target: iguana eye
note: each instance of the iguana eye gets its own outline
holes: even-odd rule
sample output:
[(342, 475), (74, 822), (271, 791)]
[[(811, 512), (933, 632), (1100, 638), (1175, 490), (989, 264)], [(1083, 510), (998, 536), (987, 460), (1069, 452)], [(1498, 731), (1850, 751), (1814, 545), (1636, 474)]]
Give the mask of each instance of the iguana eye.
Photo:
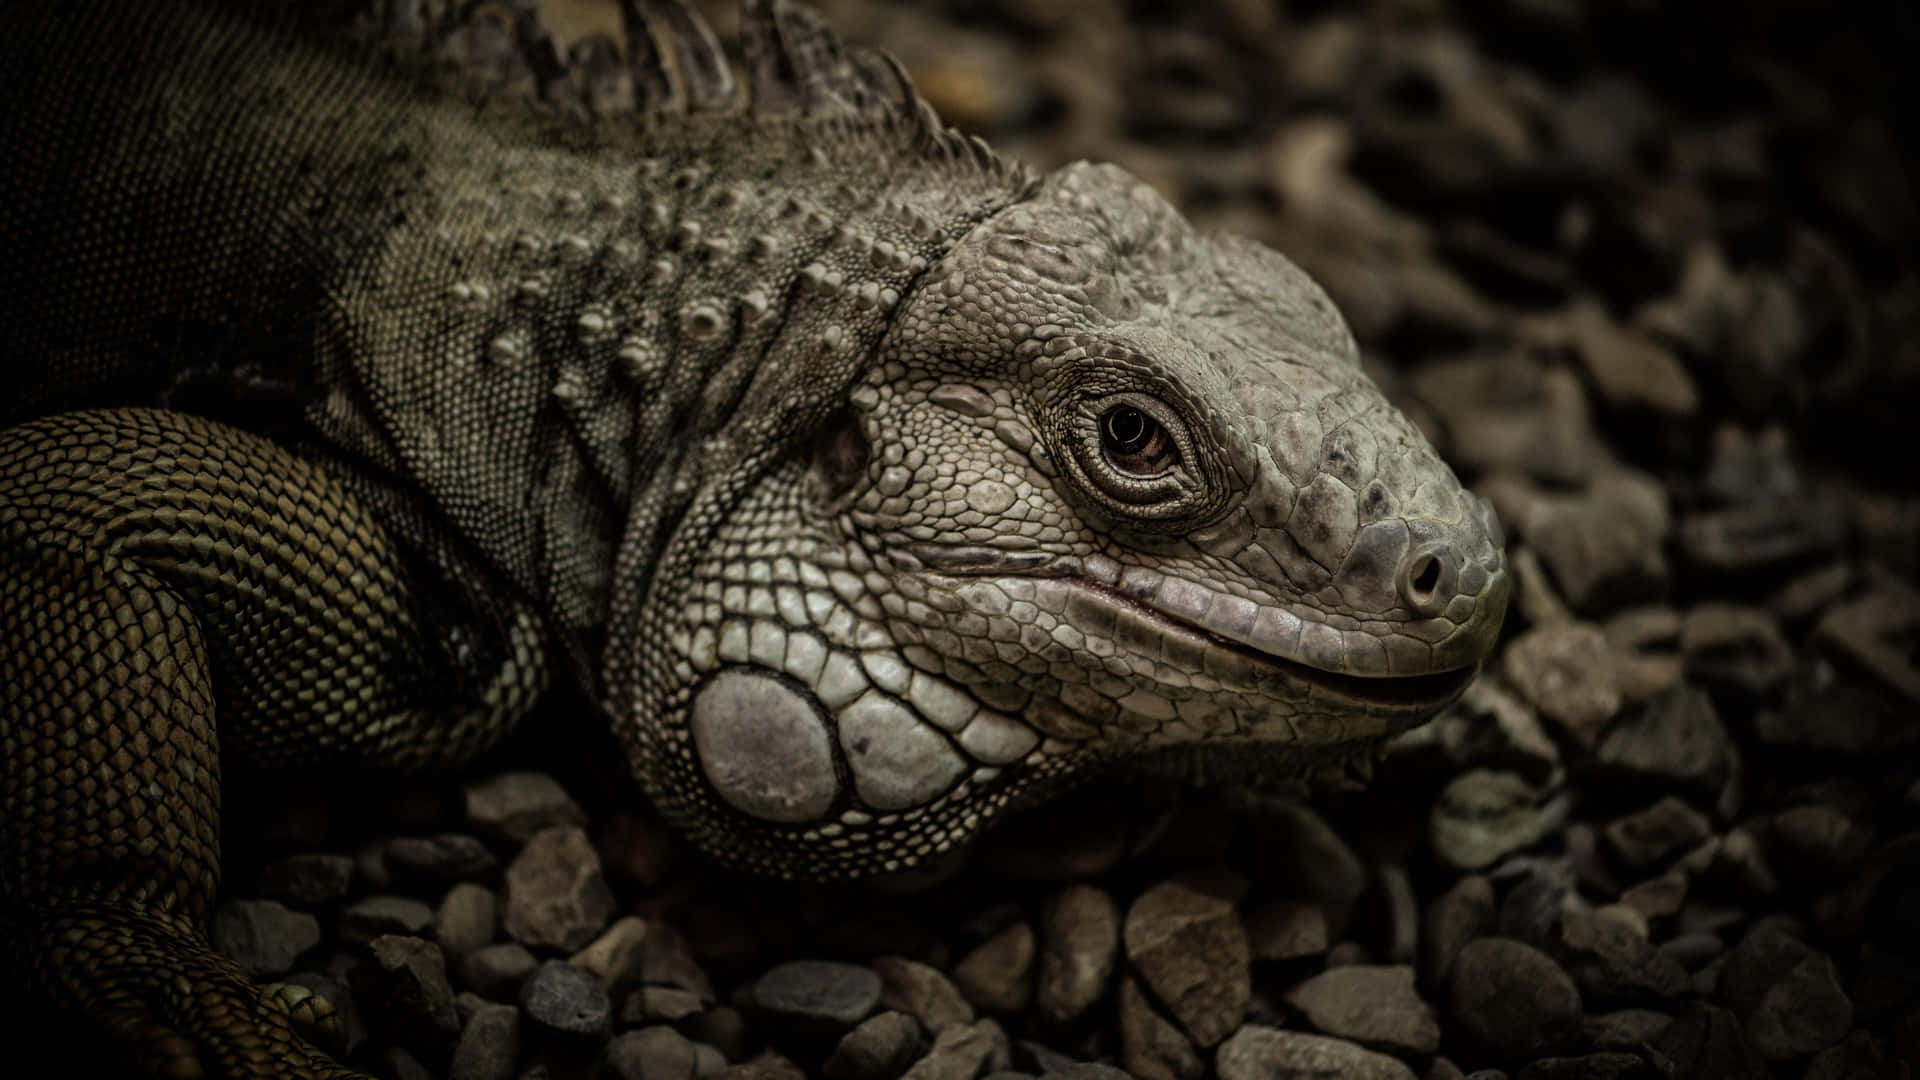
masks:
[(1108, 410), (1101, 419), (1100, 427), (1103, 451), (1109, 463), (1122, 472), (1139, 477), (1152, 476), (1164, 471), (1177, 457), (1177, 448), (1163, 425), (1141, 410), (1129, 404), (1120, 404)]

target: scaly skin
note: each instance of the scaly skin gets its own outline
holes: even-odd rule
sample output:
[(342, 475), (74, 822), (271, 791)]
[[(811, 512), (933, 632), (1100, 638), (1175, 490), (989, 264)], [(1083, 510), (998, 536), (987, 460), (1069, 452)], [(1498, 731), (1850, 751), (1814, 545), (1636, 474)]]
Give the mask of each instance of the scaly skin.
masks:
[[(7, 13), (4, 225), (24, 253), (0, 270), (0, 312), (20, 359), (0, 391), (0, 794), (7, 816), (0, 941), (34, 997), (110, 1036), (142, 1068), (180, 1075), (327, 1077), (340, 1070), (305, 1038), (328, 1027), (324, 1008), (289, 988), (255, 989), (200, 936), (218, 882), (217, 783), (223, 768), (449, 768), (499, 739), (553, 679), (581, 682), (629, 748), (635, 775), (661, 810), (718, 859), (774, 875), (831, 879), (905, 869), (962, 846), (1000, 813), (1117, 762), (1214, 749), (1278, 770), (1370, 745), (1452, 701), (1495, 641), (1509, 589), (1497, 523), (1360, 372), (1352, 340), (1321, 291), (1281, 256), (1236, 238), (1199, 235), (1146, 187), (1111, 168), (1078, 164), (1043, 180), (944, 129), (883, 59), (841, 49), (808, 11), (755, 0), (744, 16), (745, 88), (684, 8), (657, 2), (632, 15), (627, 43), (578, 42), (570, 67), (530, 22), (505, 53), (458, 19), (337, 36), (196, 7), (91, 3)], [(494, 74), (488, 101), (416, 58), (424, 49)], [(524, 88), (567, 103), (539, 110), (512, 98)]]

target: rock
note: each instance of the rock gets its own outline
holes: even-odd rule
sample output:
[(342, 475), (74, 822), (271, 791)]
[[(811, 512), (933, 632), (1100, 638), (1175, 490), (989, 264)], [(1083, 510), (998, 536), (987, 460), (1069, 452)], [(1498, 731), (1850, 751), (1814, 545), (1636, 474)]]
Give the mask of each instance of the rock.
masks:
[(1257, 960), (1289, 960), (1325, 953), (1330, 945), (1325, 914), (1318, 905), (1296, 900), (1278, 900), (1255, 906), (1244, 919), (1252, 956)]
[(1500, 660), (1503, 677), (1543, 716), (1556, 723), (1582, 746), (1592, 746), (1600, 731), (1624, 703), (1612, 671), (1612, 658), (1603, 630), (1589, 623), (1540, 626), (1521, 635), (1508, 645)]
[(1174, 1024), (1159, 1014), (1135, 978), (1123, 978), (1119, 993), (1119, 1024), (1123, 1065), (1129, 1075), (1147, 1080), (1197, 1080), (1205, 1073), (1205, 1064), (1191, 1040)]
[(1622, 892), (1620, 898), (1621, 905), (1636, 913), (1643, 920), (1649, 922), (1677, 915), (1686, 898), (1689, 878), (1683, 870), (1675, 869), (1657, 877), (1646, 880)]
[(653, 1023), (677, 1023), (702, 1012), (706, 1005), (697, 994), (679, 988), (650, 986), (637, 989), (627, 995), (621, 1011), (621, 1021), (632, 1026)]
[(497, 898), (491, 889), (469, 882), (462, 882), (450, 888), (434, 915), (435, 938), (448, 956), (457, 959), (467, 953), (492, 943), (497, 919)]
[(529, 1022), (556, 1036), (589, 1038), (604, 1035), (611, 1029), (612, 1007), (606, 991), (592, 975), (564, 961), (549, 960), (539, 964), (520, 986), (519, 1003)]
[(1405, 965), (1385, 966), (1354, 965), (1326, 971), (1294, 986), (1284, 995), (1287, 1002), (1306, 1015), (1313, 1026), (1326, 1034), (1401, 1055), (1430, 1055), (1439, 1049), (1440, 1029), (1435, 1011), (1421, 1000), (1414, 987), (1414, 968)]
[(1568, 606), (1577, 614), (1600, 615), (1625, 605), (1655, 601), (1665, 593), (1669, 572), (1664, 552), (1670, 525), (1665, 489), (1652, 476), (1612, 463), (1593, 472), (1584, 489), (1575, 493), (1547, 493), (1509, 472), (1490, 477), (1477, 487), (1493, 503), (1508, 530), (1538, 552)]
[(1518, 1073), (1517, 1080), (1657, 1080), (1661, 1075), (1638, 1054), (1614, 1051), (1597, 1053), (1578, 1057), (1554, 1057), (1539, 1059), (1529, 1064)]
[(530, 947), (577, 950), (592, 940), (607, 923), (614, 910), (614, 897), (601, 872), (599, 858), (583, 829), (575, 825), (562, 825), (545, 828), (528, 840), (505, 872), (506, 900), (504, 927), (509, 936)]
[(1649, 869), (1704, 841), (1711, 833), (1711, 825), (1707, 818), (1677, 797), (1665, 796), (1644, 810), (1617, 819), (1607, 825), (1602, 834), (1621, 863), (1633, 870)]
[(1573, 268), (1559, 255), (1517, 244), (1487, 225), (1475, 219), (1454, 219), (1439, 231), (1437, 249), (1468, 281), (1494, 299), (1532, 306), (1549, 305), (1563, 301), (1573, 283)]
[(971, 1080), (990, 1068), (998, 1061), (1003, 1063), (1010, 1057), (1005, 1033), (991, 1020), (982, 1020), (971, 1024), (950, 1026), (937, 1033), (931, 1050), (904, 1074), (902, 1080)]
[(1911, 1074), (1909, 1064), (1887, 1058), (1873, 1036), (1864, 1031), (1856, 1031), (1836, 1045), (1816, 1055), (1809, 1064), (1803, 1080), (1909, 1080)]
[(1691, 1080), (1771, 1080), (1773, 1074), (1766, 1061), (1747, 1039), (1738, 1020), (1724, 1009), (1697, 1000), (1654, 1041), (1654, 1048), (1674, 1065), (1673, 1075)]
[(267, 864), (262, 870), (260, 892), (265, 898), (279, 901), (299, 908), (317, 908), (337, 901), (346, 895), (351, 885), (354, 872), (354, 861), (346, 855), (323, 853), (310, 853), (289, 856)]
[(991, 830), (980, 844), (981, 865), (996, 873), (1020, 879), (1067, 882), (1103, 873), (1127, 854), (1134, 809), (1112, 785), (1096, 785), (1050, 801), (1021, 816), (1020, 827)]
[(1646, 935), (1644, 921), (1624, 906), (1610, 905), (1592, 909), (1574, 905), (1563, 912), (1555, 954), (1582, 992), (1585, 1000), (1592, 1005), (1619, 1005), (1670, 1000), (1685, 995), (1691, 984), (1687, 973), (1676, 960), (1655, 948)]
[(544, 829), (562, 825), (583, 826), (587, 820), (585, 813), (566, 791), (548, 774), (536, 772), (506, 772), (467, 785), (464, 792), (467, 821), (477, 830), (516, 844), (525, 843)]
[(215, 950), (231, 959), (247, 974), (256, 978), (281, 975), (291, 970), (299, 956), (318, 944), (321, 936), (318, 921), (312, 915), (292, 910), (273, 900), (228, 900), (216, 910), (209, 929), (209, 938)]
[(1338, 1077), (1344, 1080), (1416, 1080), (1413, 1071), (1398, 1059), (1337, 1039), (1248, 1023), (1221, 1045), (1214, 1064), (1221, 1080), (1311, 1080), (1323, 1077)]
[(619, 1035), (608, 1042), (602, 1055), (602, 1075), (608, 1080), (693, 1080), (701, 1074), (698, 1049), (693, 1041), (669, 1027), (655, 1025)]
[(1588, 1016), (1585, 1025), (1586, 1038), (1597, 1051), (1637, 1051), (1655, 1041), (1673, 1022), (1673, 1018), (1665, 1013), (1647, 1009), (1625, 1009), (1617, 1011)]
[(533, 955), (519, 943), (505, 943), (480, 947), (459, 959), (460, 982), (467, 988), (487, 998), (498, 1001), (516, 1000), (521, 982), (538, 965)]
[(641, 964), (640, 981), (646, 984), (677, 987), (698, 994), (704, 1001), (711, 1002), (716, 999), (709, 979), (686, 939), (669, 924), (651, 924), (641, 947)]
[(875, 1011), (882, 1004), (883, 979), (867, 966), (825, 961), (791, 961), (769, 970), (753, 983), (750, 996), (754, 1007), (799, 1029), (840, 1031), (851, 1027)]
[(1482, 869), (1513, 853), (1539, 843), (1563, 822), (1570, 804), (1567, 796), (1537, 789), (1515, 773), (1477, 769), (1458, 775), (1443, 788), (1430, 813), (1428, 835), (1435, 854), (1448, 865), (1464, 872)]
[(1189, 875), (1166, 880), (1144, 891), (1128, 909), (1122, 931), (1126, 955), (1146, 986), (1201, 1047), (1212, 1046), (1240, 1025), (1251, 991), (1251, 952), (1228, 885), (1215, 878)]
[(871, 968), (880, 978), (882, 985), (881, 1003), (888, 1009), (903, 1012), (919, 1021), (927, 1031), (936, 1035), (950, 1026), (973, 1024), (975, 1016), (974, 1008), (944, 974), (931, 966), (898, 956), (882, 956), (871, 962)]
[(1032, 978), (1036, 947), (1035, 936), (1031, 926), (1023, 921), (1008, 926), (968, 953), (953, 969), (953, 982), (963, 995), (979, 1009), (991, 1012), (1015, 1012), (1025, 1009), (1032, 996)]
[(402, 877), (435, 882), (469, 882), (484, 880), (498, 869), (498, 858), (477, 838), (468, 834), (447, 833), (433, 836), (396, 837), (387, 844), (385, 858), (389, 870)]
[(1698, 687), (1681, 681), (1653, 699), (1644, 709), (1630, 713), (1608, 729), (1596, 751), (1596, 763), (1608, 777), (1624, 783), (1657, 788), (1680, 789), (1709, 800), (1717, 795), (1732, 772), (1735, 759), (1733, 747), (1708, 694)]
[(1790, 874), (1828, 877), (1851, 872), (1858, 867), (1871, 844), (1871, 832), (1837, 807), (1819, 802), (1789, 808), (1775, 815), (1770, 822), (1768, 851), (1774, 863)]
[(1679, 682), (1683, 668), (1683, 660), (1679, 653), (1679, 636), (1682, 620), (1678, 612), (1665, 606), (1643, 605), (1619, 610), (1605, 621), (1604, 630), (1612, 655), (1616, 683), (1626, 703), (1644, 703), (1653, 699)]
[(1841, 1040), (1852, 1026), (1853, 1009), (1829, 956), (1788, 935), (1752, 932), (1729, 954), (1718, 978), (1719, 996), (1742, 1022), (1753, 1047), (1766, 1058), (1775, 1061), (1817, 1053)]
[(1548, 955), (1523, 943), (1501, 938), (1483, 938), (1467, 945), (1457, 957), (1450, 977), (1449, 1012), (1461, 1033), (1498, 1059), (1528, 1059), (1568, 1045), (1581, 1035), (1583, 1017), (1579, 992), (1570, 976)]
[[(1582, 388), (1575, 374), (1557, 367), (1546, 367), (1518, 352), (1503, 355), (1475, 356), (1421, 365), (1411, 380), (1415, 396), (1441, 418), (1454, 465), (1468, 474), (1510, 469), (1556, 485), (1574, 485), (1587, 479), (1600, 455)], [(1507, 508), (1498, 507), (1504, 523)]]
[(460, 1029), (443, 956), (437, 946), (420, 938), (398, 935), (383, 935), (368, 942), (369, 961), (355, 965), (350, 972), (352, 987), (369, 1025), (402, 1043), (415, 1048), (436, 1047), (451, 1039)]
[(1120, 932), (1120, 912), (1107, 892), (1087, 884), (1068, 885), (1048, 899), (1041, 914), (1041, 946), (1035, 1004), (1040, 1016), (1050, 1024), (1063, 1028), (1088, 1010), (1103, 995), (1111, 981), (1117, 962)]
[(434, 1080), (434, 1074), (429, 1070), (412, 1054), (400, 1047), (385, 1047), (375, 1057), (377, 1074), (390, 1080)]
[(618, 995), (640, 982), (644, 971), (645, 947), (649, 937), (649, 923), (631, 915), (617, 920), (596, 939), (570, 958), (569, 962), (595, 976), (611, 995)]
[(809, 1080), (806, 1073), (784, 1056), (772, 1050), (763, 1050), (749, 1061), (731, 1066), (719, 1074), (721, 1080)]
[(1601, 400), (1615, 410), (1638, 414), (1649, 413), (1672, 418), (1691, 417), (1699, 407), (1699, 392), (1690, 375), (1672, 351), (1645, 334), (1615, 324), (1600, 303), (1582, 297), (1565, 314), (1565, 340), (1573, 346)]
[(906, 1014), (894, 1011), (884, 1011), (862, 1022), (844, 1036), (822, 1066), (822, 1073), (833, 1080), (892, 1080), (905, 1072), (927, 1049), (927, 1042), (918, 1022)]
[(1911, 643), (1920, 627), (1920, 591), (1897, 579), (1887, 578), (1877, 582), (1875, 588), (1852, 601), (1830, 610), (1820, 621), (1813, 636), (1816, 644), (1866, 673), (1908, 701), (1920, 701), (1920, 656), (1916, 656)]
[(1701, 604), (1686, 613), (1680, 638), (1687, 676), (1710, 686), (1756, 698), (1765, 696), (1781, 685), (1790, 672), (1794, 658), (1773, 616), (1763, 609), (1715, 603)]
[(1729, 577), (1766, 574), (1782, 567), (1833, 555), (1845, 542), (1845, 514), (1837, 496), (1812, 494), (1794, 498), (1776, 498), (1692, 512), (1682, 517), (1678, 531), (1679, 548), (1688, 563), (1711, 574)]
[(336, 936), (347, 944), (363, 944), (383, 935), (418, 935), (434, 924), (435, 916), (433, 908), (417, 898), (394, 895), (374, 895), (354, 902), (343, 909), (336, 925)]
[(1330, 936), (1337, 938), (1346, 932), (1355, 905), (1368, 886), (1367, 867), (1353, 850), (1321, 816), (1305, 804), (1289, 803), (1240, 818), (1247, 845), (1265, 854), (1261, 864), (1254, 868), (1266, 890), (1276, 895), (1318, 903), (1325, 914)]
[(519, 1010), (512, 1005), (488, 1004), (476, 1009), (465, 1025), (453, 1053), (449, 1070), (450, 1080), (514, 1080), (520, 1048)]
[(1532, 784), (1547, 784), (1560, 764), (1558, 751), (1533, 714), (1532, 710), (1495, 680), (1483, 677), (1471, 683), (1459, 701), (1428, 723), (1410, 730), (1391, 741), (1389, 754), (1396, 758), (1431, 758), (1430, 770), (1453, 772), (1475, 767), (1515, 772)]
[(1467, 944), (1491, 933), (1494, 922), (1494, 891), (1488, 879), (1479, 875), (1469, 875), (1461, 878), (1428, 906), (1423, 921), (1421, 974), (1431, 988), (1447, 986), (1454, 961)]
[(1784, 749), (1862, 755), (1898, 750), (1920, 741), (1920, 725), (1911, 724), (1911, 714), (1892, 694), (1843, 674), (1822, 656), (1810, 663), (1805, 677), (1790, 681), (1787, 700), (1783, 707), (1763, 709), (1755, 716), (1754, 729), (1763, 743)]

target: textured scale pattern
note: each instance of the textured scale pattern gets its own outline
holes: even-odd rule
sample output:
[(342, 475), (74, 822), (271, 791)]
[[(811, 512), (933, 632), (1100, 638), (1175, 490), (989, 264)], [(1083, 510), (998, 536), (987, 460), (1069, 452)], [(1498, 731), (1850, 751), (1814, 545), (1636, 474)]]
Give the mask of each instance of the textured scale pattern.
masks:
[(490, 5), (373, 4), (325, 27), (253, 0), (128, 5), (91, 0), (8, 9), (1, 21), (1, 227), (34, 257), (0, 265), (0, 311), (19, 362), (0, 372), (0, 765), (0, 947), (32, 998), (122, 1047), (135, 1066), (171, 1076), (345, 1076), (319, 1049), (336, 1021), (296, 986), (252, 987), (201, 935), (218, 882), (222, 769), (445, 769), (499, 741), (554, 681), (579, 684), (626, 746), (636, 779), (663, 813), (717, 859), (772, 875), (834, 879), (906, 870), (963, 847), (1002, 812), (1120, 763), (1162, 759), (1261, 775), (1296, 773), (1365, 749), (1451, 702), (1494, 643), (1510, 591), (1498, 523), (1361, 373), (1351, 337), (1321, 291), (1285, 258), (1244, 240), (1199, 234), (1148, 188), (1114, 168), (1078, 164), (1043, 179), (943, 126), (890, 59), (839, 44), (810, 10), (779, 0), (747, 0), (738, 74), (703, 23), (675, 0), (627, 3), (623, 41), (596, 34), (563, 52), (530, 13), (507, 23)]

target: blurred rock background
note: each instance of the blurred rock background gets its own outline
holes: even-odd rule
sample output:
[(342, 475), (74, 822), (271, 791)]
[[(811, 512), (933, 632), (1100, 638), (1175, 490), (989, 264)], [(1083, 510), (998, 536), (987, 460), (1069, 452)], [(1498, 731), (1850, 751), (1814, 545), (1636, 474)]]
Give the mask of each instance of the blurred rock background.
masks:
[[(1393, 744), (1370, 787), (1323, 792), (1313, 801), (1125, 782), (1096, 786), (1002, 829), (947, 881), (912, 893), (770, 885), (722, 874), (696, 860), (650, 815), (588, 731), (574, 751), (529, 752), (538, 770), (351, 801), (317, 790), (281, 794), (240, 848), (218, 940), (253, 971), (314, 986), (347, 1014), (354, 1059), (388, 1077), (825, 1076), (846, 1080), (1037, 1075), (1154, 1077), (1889, 1078), (1920, 1068), (1920, 680), (1920, 186), (1915, 185), (1920, 11), (1911, 4), (1604, 0), (827, 1), (819, 5), (842, 36), (894, 51), (947, 120), (1043, 167), (1087, 157), (1125, 164), (1207, 226), (1252, 235), (1289, 254), (1327, 287), (1351, 322), (1375, 376), (1503, 516), (1520, 585), (1503, 648), (1459, 707)], [(606, 0), (547, 4), (574, 42), (618, 23)], [(732, 4), (702, 4), (728, 37)]]

